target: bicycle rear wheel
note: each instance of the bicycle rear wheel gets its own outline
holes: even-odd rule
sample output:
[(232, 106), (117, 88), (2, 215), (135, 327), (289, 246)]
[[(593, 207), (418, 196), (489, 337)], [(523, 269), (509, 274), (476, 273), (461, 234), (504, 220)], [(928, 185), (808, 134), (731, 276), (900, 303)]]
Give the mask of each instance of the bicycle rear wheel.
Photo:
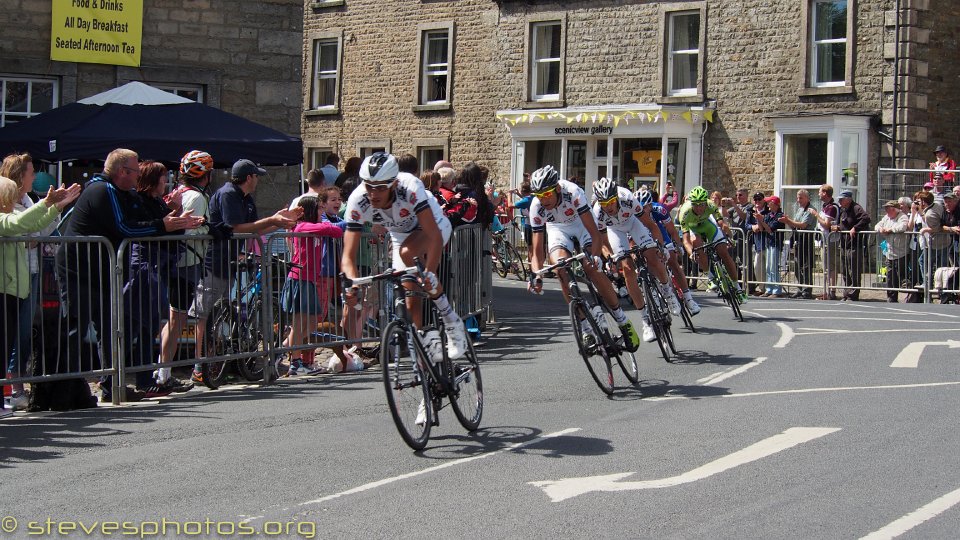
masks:
[(415, 450), (422, 450), (428, 442), (434, 414), (432, 400), (428, 384), (424, 384), (424, 375), (418, 363), (420, 352), (415, 344), (411, 348), (410, 329), (400, 321), (393, 321), (386, 328), (381, 339), (380, 359), (387, 401), (395, 426), (406, 444)]
[(598, 297), (595, 299), (602, 308), (604, 315), (604, 319), (601, 324), (601, 334), (607, 346), (608, 353), (611, 358), (611, 366), (614, 358), (627, 378), (633, 385), (639, 383), (639, 368), (636, 357), (633, 353), (626, 349), (625, 339), (619, 330), (618, 325), (611, 309), (601, 302), (603, 300)]
[(467, 431), (472, 432), (479, 428), (483, 411), (483, 389), (480, 368), (472, 342), (468, 339), (468, 348), (464, 356), (450, 362), (452, 368), (451, 379), (452, 393), (450, 400), (454, 412), (459, 422)]
[(522, 257), (516, 247), (512, 244), (507, 243), (507, 249), (510, 254), (511, 264), (511, 268), (513, 272), (518, 278), (521, 281), (526, 281), (528, 277), (528, 273), (526, 268), (524, 265)]
[[(602, 342), (601, 331), (586, 304), (583, 300), (573, 300), (570, 304), (570, 314), (575, 337), (580, 353), (586, 364), (591, 376), (601, 390), (608, 395), (613, 395), (614, 385), (611, 360)], [(591, 328), (597, 343), (590, 348), (584, 341), (583, 333), (586, 327)]]
[[(219, 356), (238, 353), (237, 326), (236, 313), (227, 300), (222, 299), (217, 301), (207, 322), (206, 341), (204, 352), (206, 356)], [(211, 389), (216, 389), (226, 382), (232, 361), (228, 360), (206, 362), (201, 365), (201, 372), (204, 385)]]
[[(268, 348), (263, 336), (263, 317), (265, 317), (262, 301), (258, 300), (249, 307), (247, 324), (239, 330), (242, 337), (240, 350), (244, 352), (260, 351), (265, 354), (246, 358), (238, 359), (236, 363), (238, 371), (242, 377), (249, 381), (256, 381), (262, 379), (267, 359), (266, 352)], [(278, 312), (278, 306), (274, 305), (274, 321), (277, 322)]]
[(495, 268), (498, 274), (502, 278), (506, 278), (510, 271), (510, 265), (508, 260), (510, 256), (503, 240), (499, 239), (500, 240), (494, 240), (494, 251), (496, 255)]

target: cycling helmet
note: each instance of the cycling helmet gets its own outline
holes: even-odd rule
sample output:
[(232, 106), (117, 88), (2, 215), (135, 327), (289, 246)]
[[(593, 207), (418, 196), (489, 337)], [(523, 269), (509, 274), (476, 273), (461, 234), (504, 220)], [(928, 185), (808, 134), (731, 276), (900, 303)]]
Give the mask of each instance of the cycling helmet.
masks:
[(553, 166), (548, 165), (534, 171), (534, 172), (531, 176), (531, 190), (535, 193), (543, 192), (557, 185), (559, 181), (559, 174)]
[(653, 201), (652, 193), (648, 190), (642, 190), (637, 192), (637, 200), (641, 206), (645, 206), (652, 203)]
[(705, 202), (709, 200), (709, 194), (705, 188), (698, 186), (692, 189), (689, 193), (687, 199), (694, 203), (700, 203)]
[(606, 202), (618, 196), (618, 187), (616, 182), (605, 177), (603, 177), (593, 184), (593, 191), (596, 199), (601, 202)]
[(382, 152), (378, 152), (369, 156), (362, 162), (359, 173), (360, 178), (366, 183), (373, 184), (389, 184), (393, 182), (399, 173), (399, 166), (397, 160), (393, 155)]
[(214, 162), (210, 154), (206, 152), (198, 150), (192, 150), (184, 155), (180, 163), (180, 173), (185, 176), (197, 179), (202, 178), (204, 175), (213, 170)]

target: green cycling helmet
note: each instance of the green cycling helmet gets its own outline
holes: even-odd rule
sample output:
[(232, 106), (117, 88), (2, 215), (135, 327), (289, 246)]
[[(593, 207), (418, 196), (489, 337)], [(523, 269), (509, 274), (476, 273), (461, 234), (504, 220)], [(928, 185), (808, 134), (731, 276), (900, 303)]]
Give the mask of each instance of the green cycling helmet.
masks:
[(705, 188), (698, 186), (692, 189), (689, 193), (687, 197), (688, 200), (695, 203), (706, 202), (709, 198), (709, 194)]

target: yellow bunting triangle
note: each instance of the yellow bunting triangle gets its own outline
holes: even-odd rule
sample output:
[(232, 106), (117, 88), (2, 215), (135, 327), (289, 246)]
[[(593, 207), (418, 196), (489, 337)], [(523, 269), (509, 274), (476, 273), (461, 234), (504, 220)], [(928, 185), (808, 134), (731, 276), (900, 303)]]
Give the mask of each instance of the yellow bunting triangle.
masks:
[(693, 116), (691, 111), (687, 111), (683, 113), (682, 112), (681, 117), (691, 123), (693, 122)]
[(714, 111), (712, 110), (704, 110), (703, 114), (705, 119), (709, 122), (713, 122)]

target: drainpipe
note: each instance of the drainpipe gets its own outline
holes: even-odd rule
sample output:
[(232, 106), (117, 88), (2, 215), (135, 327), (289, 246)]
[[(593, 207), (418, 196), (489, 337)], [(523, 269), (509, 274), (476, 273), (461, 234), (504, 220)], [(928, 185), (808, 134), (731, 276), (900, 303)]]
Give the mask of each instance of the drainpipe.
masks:
[(901, 22), (901, 0), (895, 0), (895, 7), (896, 12), (895, 21), (895, 46), (894, 69), (893, 98), (892, 149), (891, 153), (893, 168), (898, 168), (898, 148), (899, 144), (898, 135), (898, 118), (900, 78)]

